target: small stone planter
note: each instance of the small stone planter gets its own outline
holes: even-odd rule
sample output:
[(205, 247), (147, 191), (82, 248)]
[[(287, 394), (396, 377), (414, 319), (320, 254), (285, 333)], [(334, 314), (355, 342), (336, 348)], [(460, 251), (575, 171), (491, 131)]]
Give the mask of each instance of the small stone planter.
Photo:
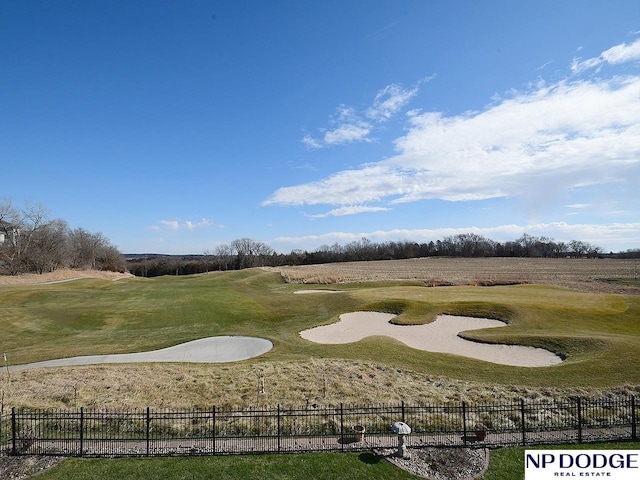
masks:
[(356, 425), (352, 427), (355, 442), (362, 442), (364, 439), (364, 435), (366, 430), (364, 426), (360, 425)]

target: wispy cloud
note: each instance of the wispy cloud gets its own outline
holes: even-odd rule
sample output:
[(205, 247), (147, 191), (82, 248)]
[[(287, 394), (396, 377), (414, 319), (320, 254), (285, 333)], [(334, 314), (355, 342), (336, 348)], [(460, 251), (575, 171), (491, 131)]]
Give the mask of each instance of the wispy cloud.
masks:
[(419, 86), (407, 89), (395, 84), (391, 84), (379, 91), (376, 95), (371, 105), (362, 112), (358, 112), (355, 108), (345, 105), (339, 105), (329, 122), (329, 127), (320, 130), (320, 135), (316, 136), (305, 134), (301, 142), (308, 148), (315, 149), (330, 146), (346, 144), (357, 142), (372, 141), (371, 134), (380, 123), (388, 121), (402, 109), (418, 92)]
[[(335, 129), (327, 131), (324, 135), (323, 142), (321, 143), (316, 142), (317, 145), (337, 145), (369, 140), (368, 136), (372, 129), (372, 127), (370, 123), (357, 119), (355, 119), (349, 122), (342, 123)], [(306, 145), (310, 145), (307, 141)]]
[(392, 84), (378, 92), (371, 107), (366, 111), (366, 116), (375, 122), (379, 122), (388, 120), (400, 111), (418, 92), (418, 87), (408, 89), (404, 89), (398, 85)]
[(321, 141), (314, 139), (311, 135), (307, 134), (302, 138), (302, 143), (308, 148), (314, 149), (316, 148), (320, 148), (323, 146), (322, 145)]
[(158, 223), (160, 223), (162, 227), (171, 230), (178, 230), (180, 225), (178, 221), (174, 220), (170, 221), (166, 220), (162, 220)]
[[(358, 168), (336, 172), (330, 176), (310, 183), (279, 188), (262, 205), (288, 205), (321, 204), (345, 206), (385, 201), (389, 203), (410, 202), (426, 199), (442, 199), (451, 201), (478, 200), (500, 197), (519, 197), (532, 206), (545, 202), (557, 192), (606, 184), (623, 183), (640, 176), (640, 75), (628, 75), (608, 78), (580, 79), (572, 77), (550, 84), (540, 82), (527, 90), (511, 92), (509, 96), (494, 100), (485, 110), (449, 116), (441, 112), (413, 112), (408, 118), (407, 133), (395, 141), (397, 155), (387, 159), (364, 164)], [(633, 62), (640, 57), (640, 42), (610, 48), (599, 57), (608, 62)], [(370, 107), (378, 112), (393, 112), (396, 104), (381, 100)], [(382, 98), (400, 98), (400, 93), (384, 89), (378, 95)], [(403, 90), (406, 99), (410, 97), (409, 91)]]
[(549, 61), (548, 61), (538, 67), (537, 66), (537, 70), (541, 70), (545, 69), (545, 68), (553, 63), (553, 60)]
[(566, 205), (567, 208), (574, 209), (583, 209), (591, 207), (591, 205), (586, 203), (580, 203), (578, 204), (574, 204)]
[(580, 58), (574, 58), (571, 67), (572, 73), (579, 73), (592, 68), (598, 69), (606, 64), (613, 65), (636, 61), (640, 61), (640, 38), (631, 44), (622, 43), (602, 52), (599, 56), (583, 60)]
[(157, 225), (150, 226), (152, 229), (158, 231), (176, 231), (183, 230), (192, 231), (198, 229), (217, 226), (218, 227), (222, 227), (205, 218), (200, 219), (202, 220), (194, 221), (187, 220), (183, 221), (175, 220), (160, 220)]
[(356, 206), (348, 206), (331, 210), (328, 212), (320, 214), (306, 215), (311, 218), (323, 218), (335, 216), (343, 216), (354, 215), (362, 213), (370, 213), (374, 212), (387, 211), (391, 209), (382, 207)]
[(204, 218), (199, 221), (195, 222), (193, 222), (188, 220), (184, 222), (184, 226), (189, 230), (192, 230), (205, 227), (214, 226), (214, 223)]

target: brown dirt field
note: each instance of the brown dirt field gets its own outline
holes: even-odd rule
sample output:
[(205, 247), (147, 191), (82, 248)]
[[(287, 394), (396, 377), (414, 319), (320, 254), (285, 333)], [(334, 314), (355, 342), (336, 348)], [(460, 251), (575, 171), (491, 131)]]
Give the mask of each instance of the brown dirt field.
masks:
[(417, 259), (335, 263), (318, 265), (277, 267), (268, 269), (279, 272), (286, 282), (304, 284), (333, 284), (388, 281), (415, 281), (430, 286), (461, 285), (543, 284), (594, 292), (628, 294), (640, 295), (640, 287), (624, 285), (612, 281), (617, 280), (634, 280), (640, 273), (640, 266), (637, 260), (629, 259), (582, 259), (514, 258), (456, 258), (430, 257)]

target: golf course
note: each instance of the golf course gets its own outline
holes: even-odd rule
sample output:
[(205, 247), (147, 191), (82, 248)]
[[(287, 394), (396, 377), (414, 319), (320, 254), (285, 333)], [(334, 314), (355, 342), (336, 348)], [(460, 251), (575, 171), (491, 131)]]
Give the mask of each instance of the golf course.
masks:
[[(148, 407), (191, 408), (215, 404), (238, 406), (317, 403), (322, 404), (387, 402), (476, 401), (504, 398), (544, 398), (550, 396), (627, 394), (637, 392), (640, 381), (640, 296), (592, 292), (541, 284), (479, 285), (429, 287), (423, 282), (406, 280), (359, 282), (327, 285), (286, 283), (282, 274), (261, 268), (178, 277), (104, 279), (83, 278), (65, 282), (1, 286), (0, 349), (7, 354), (7, 367), (79, 356), (101, 356), (154, 351), (209, 337), (254, 337), (270, 341), (274, 347), (260, 355), (239, 361), (210, 363), (154, 362), (106, 364), (4, 371), (4, 405), (44, 408), (84, 405), (92, 407)], [(432, 352), (412, 347), (391, 336), (375, 334), (344, 343), (319, 343), (303, 338), (302, 331), (338, 323), (341, 315), (351, 312), (377, 312), (389, 314), (395, 327), (433, 324), (439, 314), (500, 320), (505, 326), (463, 331), (457, 335), (469, 343), (532, 347), (553, 353), (561, 362), (544, 367), (510, 366), (452, 353)], [(317, 294), (317, 290), (332, 291), (331, 295)]]
[[(427, 263), (375, 262), (280, 270), (259, 268), (194, 275), (149, 278), (81, 272), (28, 277), (0, 284), (0, 349), (7, 357), (1, 373), (3, 408), (72, 409), (81, 407), (112, 410), (149, 407), (173, 409), (206, 408), (212, 406), (249, 408), (283, 405), (367, 405), (405, 401), (414, 404), (458, 402), (543, 401), (579, 396), (592, 398), (637, 395), (640, 391), (640, 294), (628, 262), (599, 264), (577, 263), (575, 272), (556, 260), (545, 262), (513, 261), (507, 276), (502, 259), (490, 259), (474, 264), (453, 259), (438, 262), (439, 272), (421, 271)], [(212, 470), (228, 478), (416, 478), (369, 452), (340, 454), (262, 455), (176, 459), (68, 459), (56, 466), (61, 457), (2, 457), (8, 472), (32, 473), (48, 468), (41, 478), (210, 478)], [(521, 477), (523, 446), (493, 450), (483, 479), (515, 479)], [(530, 351), (544, 352), (548, 364), (535, 366), (525, 358), (516, 366), (473, 357), (475, 347), (508, 348), (511, 356), (527, 356)], [(262, 346), (247, 353), (230, 351), (238, 341), (242, 349), (253, 338)], [(591, 448), (637, 448), (637, 443), (608, 443)], [(435, 339), (440, 324), (449, 324), (449, 340)], [(473, 269), (478, 267), (501, 272), (490, 277)], [(440, 344), (459, 345), (459, 350), (445, 351)], [(454, 326), (450, 319), (463, 319)]]

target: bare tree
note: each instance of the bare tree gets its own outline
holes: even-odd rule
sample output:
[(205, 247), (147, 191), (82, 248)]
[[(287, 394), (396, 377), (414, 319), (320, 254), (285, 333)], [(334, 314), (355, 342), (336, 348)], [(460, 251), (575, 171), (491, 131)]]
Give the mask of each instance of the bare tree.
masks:
[(47, 225), (48, 210), (39, 204), (26, 203), (24, 208), (20, 209), (12, 207), (11, 200), (0, 205), (0, 229), (5, 240), (0, 247), (0, 258), (11, 275), (15, 275), (27, 269), (27, 255), (37, 234)]
[(247, 268), (264, 265), (267, 257), (274, 255), (275, 251), (265, 243), (247, 238), (243, 238), (232, 241), (231, 244), (232, 249), (236, 252), (236, 261), (238, 269)]
[(51, 272), (58, 268), (67, 266), (69, 255), (69, 228), (65, 220), (57, 219), (48, 223), (34, 233), (31, 246), (28, 252), (26, 252), (24, 259), (30, 271), (34, 270), (38, 273)]
[(100, 270), (102, 270), (125, 273), (126, 269), (126, 260), (118, 249), (107, 241), (107, 243), (102, 245), (97, 249), (95, 267)]
[(81, 228), (77, 228), (70, 233), (72, 255), (71, 262), (72, 268), (89, 269), (96, 269), (96, 263), (101, 249), (109, 245), (108, 240), (100, 233), (91, 233)]
[(231, 246), (227, 244), (221, 244), (216, 247), (214, 253), (218, 267), (218, 270), (228, 270), (232, 262), (234, 252)]

